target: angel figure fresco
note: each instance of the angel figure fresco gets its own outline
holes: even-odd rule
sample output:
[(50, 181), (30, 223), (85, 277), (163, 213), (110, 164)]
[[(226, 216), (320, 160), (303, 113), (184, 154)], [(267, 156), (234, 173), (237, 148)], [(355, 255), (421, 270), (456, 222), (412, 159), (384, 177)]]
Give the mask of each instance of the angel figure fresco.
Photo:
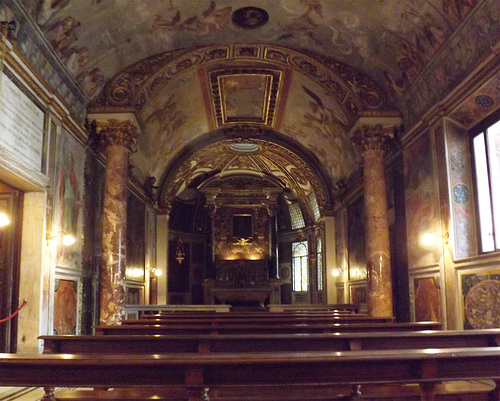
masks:
[[(335, 157), (339, 162), (335, 168), (337, 169), (341, 166), (348, 165), (346, 150), (350, 150), (352, 146), (348, 142), (343, 133), (347, 124), (346, 118), (338, 111), (326, 106), (318, 95), (302, 84), (303, 91), (312, 99), (309, 102), (309, 110), (304, 115), (305, 125), (314, 129), (316, 133), (320, 135), (323, 139), (328, 141), (329, 152), (334, 152)], [(340, 174), (347, 173), (345, 171)]]
[[(286, 33), (281, 35), (277, 40), (285, 40), (290, 38), (303, 39), (308, 39), (314, 41), (317, 45), (322, 46), (326, 45), (325, 37), (324, 33), (327, 32), (328, 39), (331, 39), (332, 34), (329, 28), (318, 24), (312, 19), (315, 17), (324, 18), (322, 7), (323, 0), (300, 0), (300, 5), (303, 10), (300, 14), (293, 18), (289, 18), (285, 21), (278, 24), (279, 28)], [(287, 2), (287, 1), (281, 3), (285, 9), (290, 9)]]
[(217, 9), (216, 1), (212, 0), (208, 8), (202, 11), (202, 18), (196, 15), (183, 20), (180, 10), (173, 5), (173, 0), (169, 0), (169, 5), (163, 14), (158, 14), (153, 22), (153, 30), (188, 31), (196, 32), (199, 37), (214, 32), (219, 32), (229, 26), (231, 17), (232, 9), (230, 6), (225, 8)]

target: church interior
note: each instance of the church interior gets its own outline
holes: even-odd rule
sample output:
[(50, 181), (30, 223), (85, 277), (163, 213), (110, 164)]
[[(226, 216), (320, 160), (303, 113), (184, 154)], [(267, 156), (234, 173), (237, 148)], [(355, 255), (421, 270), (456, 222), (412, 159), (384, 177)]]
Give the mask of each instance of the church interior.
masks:
[[(243, 322), (244, 316), (278, 310), (287, 316), (354, 313), (365, 319), (389, 319), (402, 325), (439, 323), (440, 329), (474, 333), (500, 328), (500, 8), (497, 0), (274, 0), (181, 0), (1, 0), (0, 9), (0, 353), (26, 355), (44, 352), (44, 336), (91, 336), (102, 326), (127, 326), (123, 323), (153, 312), (229, 313)], [(499, 362), (495, 372), (476, 377), (494, 379), (500, 383)], [(196, 399), (210, 400), (208, 390), (198, 391)], [(337, 399), (331, 394), (320, 397), (311, 390), (310, 399)], [(57, 399), (45, 392), (44, 401)]]

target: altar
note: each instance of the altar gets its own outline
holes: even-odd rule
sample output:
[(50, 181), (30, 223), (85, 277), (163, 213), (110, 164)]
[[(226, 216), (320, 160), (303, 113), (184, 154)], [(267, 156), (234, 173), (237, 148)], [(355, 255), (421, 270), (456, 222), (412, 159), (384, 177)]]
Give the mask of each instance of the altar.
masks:
[(213, 296), (222, 304), (230, 304), (253, 303), (263, 307), (266, 301), (272, 295), (273, 287), (260, 287), (238, 288), (213, 288)]

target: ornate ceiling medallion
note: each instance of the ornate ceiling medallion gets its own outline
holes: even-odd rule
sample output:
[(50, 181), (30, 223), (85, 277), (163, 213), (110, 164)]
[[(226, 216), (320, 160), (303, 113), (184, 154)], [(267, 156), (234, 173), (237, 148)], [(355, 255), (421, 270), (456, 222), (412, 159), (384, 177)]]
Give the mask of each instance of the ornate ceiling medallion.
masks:
[(232, 22), (237, 26), (243, 29), (255, 29), (261, 27), (267, 23), (269, 19), (269, 15), (264, 9), (256, 7), (250, 7), (246, 7), (240, 8), (234, 11), (232, 15)]
[(210, 73), (210, 80), (212, 91), (213, 109), (218, 127), (228, 124), (235, 124), (239, 123), (273, 125), (274, 116), (281, 76), (281, 72), (276, 70), (256, 68), (238, 68), (227, 70), (218, 70)]

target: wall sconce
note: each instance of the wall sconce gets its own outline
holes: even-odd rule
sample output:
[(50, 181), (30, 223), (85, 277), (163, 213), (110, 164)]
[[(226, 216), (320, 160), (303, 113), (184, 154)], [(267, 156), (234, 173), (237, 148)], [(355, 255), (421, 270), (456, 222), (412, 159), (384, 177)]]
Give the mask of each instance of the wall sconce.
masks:
[(449, 231), (448, 233), (447, 231), (442, 234), (438, 232), (428, 232), (423, 234), (420, 238), (420, 244), (425, 247), (429, 248), (435, 245), (439, 237), (443, 239), (444, 244), (448, 245), (449, 243)]
[(310, 263), (313, 265), (316, 263), (317, 259), (317, 257), (315, 253), (311, 253), (309, 256)]
[(341, 275), (342, 271), (340, 268), (334, 268), (332, 271), (332, 275), (335, 277), (339, 277)]
[(73, 245), (76, 241), (75, 237), (69, 234), (65, 233), (61, 231), (61, 232), (52, 235), (48, 233), (46, 235), (47, 245), (49, 245), (51, 240), (52, 240), (56, 239), (60, 234), (62, 237), (62, 245), (66, 246)]
[(0, 227), (3, 227), (9, 224), (10, 224), (10, 220), (7, 214), (3, 212), (0, 212)]
[(150, 275), (155, 275), (153, 276), (158, 277), (162, 275), (162, 271), (159, 269), (155, 267), (149, 267), (148, 269), (150, 273)]
[(179, 264), (180, 265), (181, 265), (185, 258), (185, 255), (183, 242), (182, 238), (179, 237), (177, 241), (176, 252), (176, 256), (175, 258)]

